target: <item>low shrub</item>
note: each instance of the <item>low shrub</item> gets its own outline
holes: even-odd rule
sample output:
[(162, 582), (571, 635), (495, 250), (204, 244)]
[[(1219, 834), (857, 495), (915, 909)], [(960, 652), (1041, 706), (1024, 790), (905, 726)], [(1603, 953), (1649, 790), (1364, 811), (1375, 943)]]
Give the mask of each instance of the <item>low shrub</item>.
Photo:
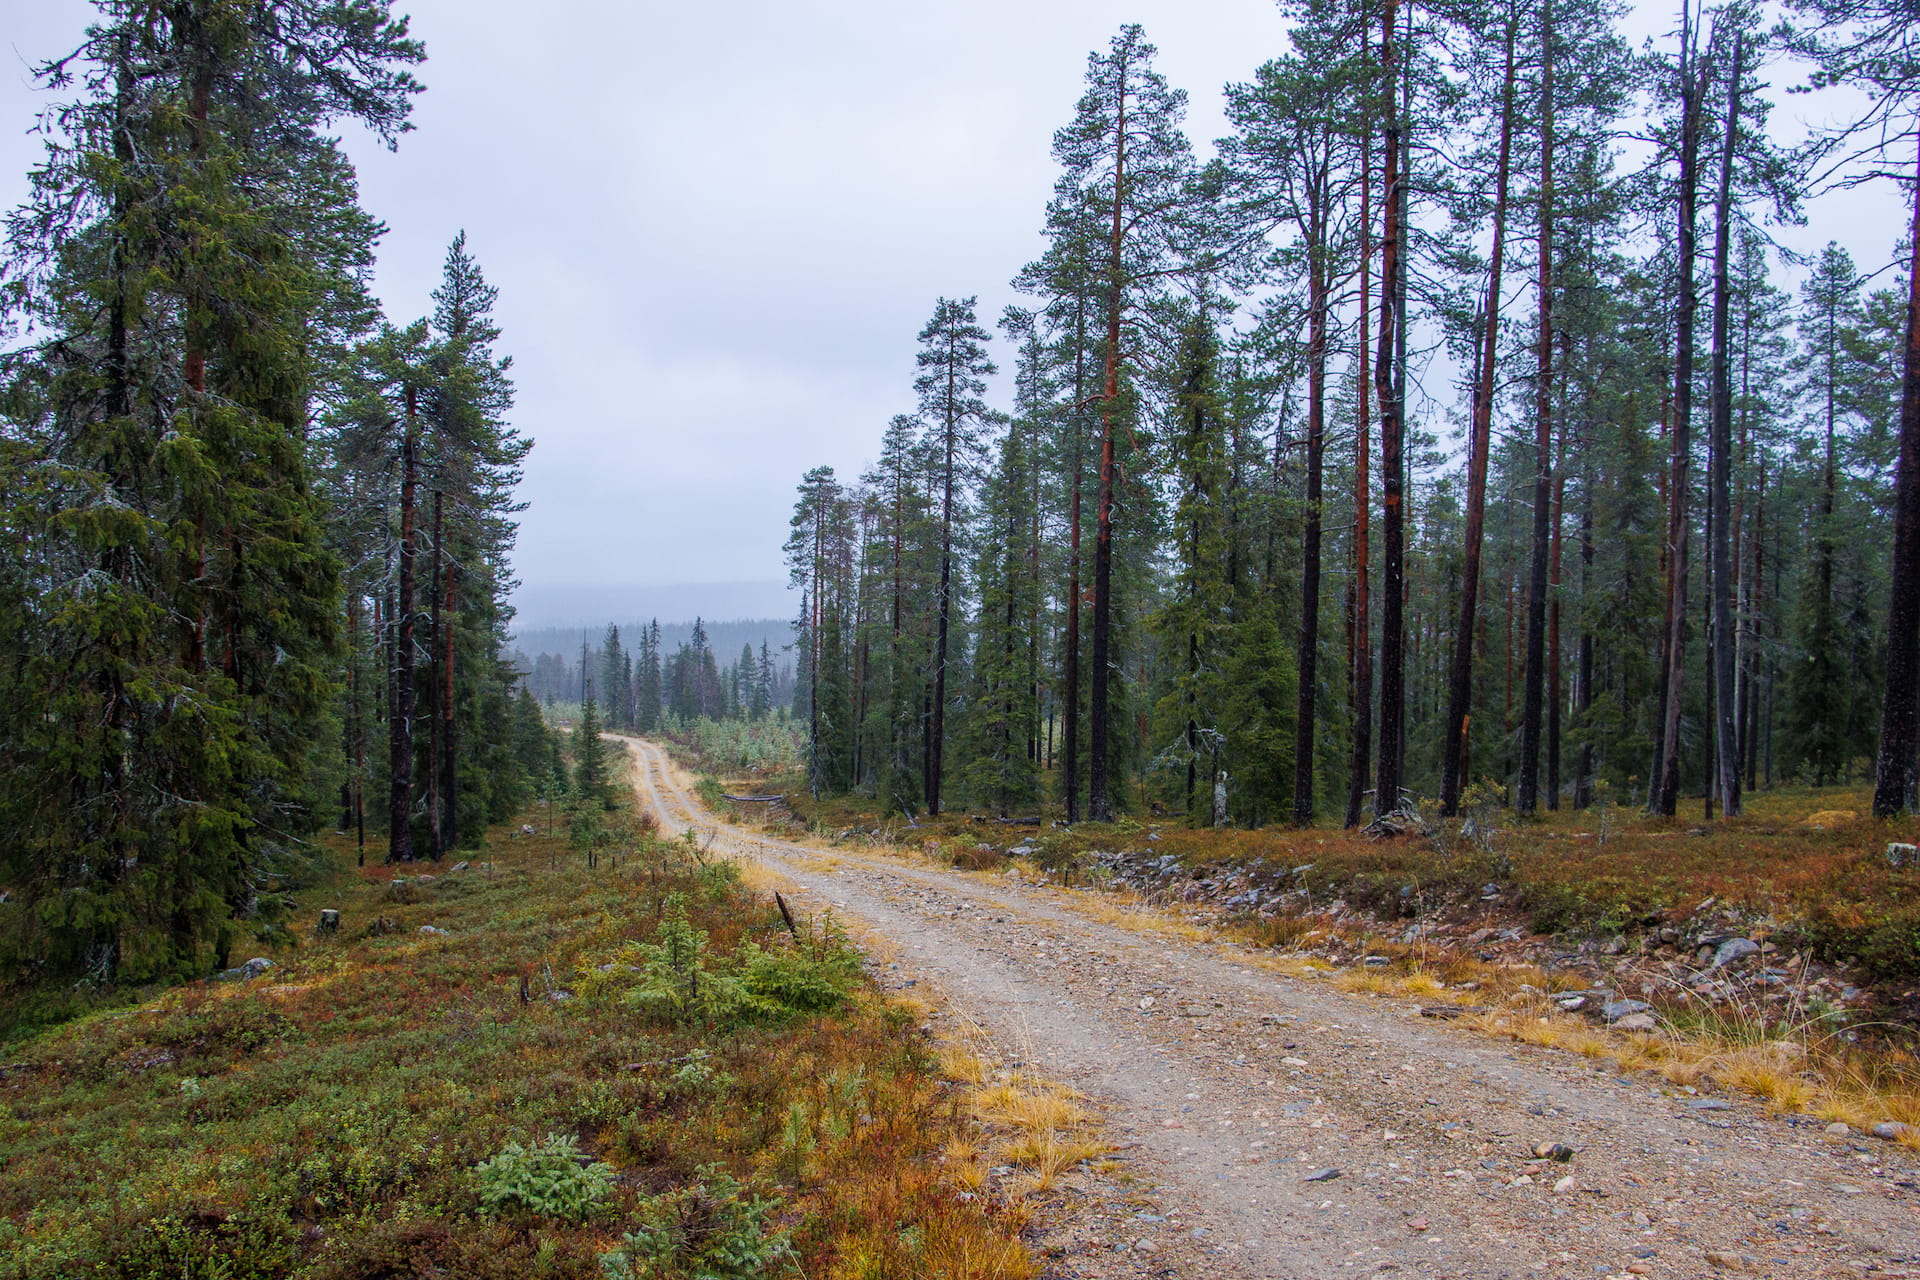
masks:
[(498, 1155), (474, 1168), (481, 1205), (492, 1213), (519, 1212), (581, 1223), (602, 1213), (609, 1203), (615, 1177), (610, 1166), (600, 1162), (583, 1162), (576, 1138), (560, 1133), (530, 1147), (512, 1141)]
[(613, 1249), (602, 1255), (601, 1266), (609, 1280), (749, 1280), (797, 1272), (796, 1257), (787, 1232), (771, 1228), (769, 1220), (779, 1202), (745, 1195), (741, 1183), (716, 1166), (702, 1166), (694, 1182), (650, 1199), (639, 1210), (640, 1225)]

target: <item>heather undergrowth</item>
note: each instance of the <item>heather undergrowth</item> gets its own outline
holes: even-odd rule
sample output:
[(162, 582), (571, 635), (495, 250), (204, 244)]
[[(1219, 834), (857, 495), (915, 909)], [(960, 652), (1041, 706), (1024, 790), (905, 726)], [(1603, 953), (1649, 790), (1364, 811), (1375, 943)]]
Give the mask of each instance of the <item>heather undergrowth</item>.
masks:
[[(766, 1275), (983, 1277), (1026, 1275), (1019, 1206), (971, 1194), (941, 1153), (978, 1128), (959, 1087), (915, 1027), (918, 1012), (889, 1003), (864, 976), (861, 956), (827, 920), (785, 922), (773, 905), (686, 843), (634, 834), (635, 847), (592, 868), (558, 836), (519, 834), (517, 825), (491, 832), (491, 852), (463, 870), (355, 868), (345, 848), (329, 881), (296, 894), (295, 929), (266, 955), (276, 967), (251, 982), (196, 983), (15, 1038), (0, 1072), (0, 1274), (9, 1277), (365, 1277), (433, 1273), (485, 1278), (724, 1275), (723, 1263)], [(322, 906), (341, 910), (338, 934), (310, 928)]]

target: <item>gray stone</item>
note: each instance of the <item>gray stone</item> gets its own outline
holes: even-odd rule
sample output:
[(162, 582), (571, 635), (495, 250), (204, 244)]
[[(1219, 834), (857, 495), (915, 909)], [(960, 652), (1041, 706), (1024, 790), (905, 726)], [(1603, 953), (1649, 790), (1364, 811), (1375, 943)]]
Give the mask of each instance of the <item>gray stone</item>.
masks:
[(1612, 1024), (1615, 1029), (1631, 1032), (1648, 1032), (1657, 1029), (1658, 1023), (1654, 1016), (1648, 1013), (1634, 1013), (1621, 1018)]
[(1852, 1136), (1853, 1131), (1850, 1126), (1842, 1122), (1833, 1122), (1826, 1126), (1824, 1131), (1828, 1136), (1836, 1138), (1844, 1138)]
[(1567, 1012), (1576, 1012), (1586, 1007), (1588, 1000), (1585, 995), (1576, 993), (1556, 998), (1555, 1002), (1560, 1009)]
[(258, 977), (275, 967), (274, 962), (266, 957), (257, 957), (247, 961), (239, 967), (238, 972), (242, 980), (249, 980)]
[(1888, 1141), (1896, 1141), (1914, 1132), (1913, 1126), (1900, 1122), (1889, 1121), (1874, 1124), (1869, 1131), (1873, 1137)]
[(1651, 1012), (1651, 1006), (1645, 1002), (1631, 999), (1610, 1000), (1602, 1005), (1602, 1015), (1608, 1023), (1616, 1023), (1631, 1015)]
[(1911, 843), (1891, 842), (1886, 847), (1886, 859), (1890, 867), (1897, 869), (1910, 869), (1920, 865), (1920, 849)]
[(1363, 964), (1368, 967), (1381, 967), (1389, 965), (1391, 962), (1388, 957), (1376, 955), (1369, 955), (1364, 958)]
[(1310, 1173), (1302, 1180), (1309, 1183), (1332, 1181), (1342, 1176), (1342, 1171), (1337, 1168), (1325, 1167)]
[(1716, 949), (1713, 956), (1712, 967), (1719, 968), (1746, 956), (1759, 953), (1761, 949), (1760, 944), (1743, 937), (1735, 937), (1722, 942)]
[(455, 864), (450, 868), (450, 872), (462, 872), (468, 870), (471, 864), (467, 861), (463, 860)]
[(418, 932), (423, 935), (434, 936), (449, 936), (446, 930), (430, 925), (424, 925), (419, 928)]
[(317, 928), (319, 933), (328, 934), (338, 933), (340, 924), (340, 912), (336, 909), (323, 909), (320, 913)]
[(1731, 1103), (1721, 1099), (1707, 1098), (1691, 1099), (1686, 1105), (1691, 1109), (1698, 1111), (1711, 1111), (1728, 1110), (1732, 1107)]

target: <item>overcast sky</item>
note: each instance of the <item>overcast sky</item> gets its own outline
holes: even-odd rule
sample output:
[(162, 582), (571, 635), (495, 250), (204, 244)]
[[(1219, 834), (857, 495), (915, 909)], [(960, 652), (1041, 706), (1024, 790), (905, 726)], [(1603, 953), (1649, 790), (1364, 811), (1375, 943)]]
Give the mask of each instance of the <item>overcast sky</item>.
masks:
[[(500, 296), (498, 314), (519, 389), (516, 425), (538, 443), (528, 463), (517, 565), (529, 624), (629, 618), (654, 608), (785, 613), (780, 547), (800, 473), (825, 462), (850, 479), (871, 459), (887, 419), (911, 408), (915, 337), (938, 296), (979, 295), (983, 322), (1016, 298), (1006, 281), (1040, 249), (1038, 230), (1054, 176), (1050, 134), (1072, 116), (1087, 56), (1125, 21), (1142, 22), (1170, 82), (1190, 92), (1189, 134), (1201, 143), (1223, 132), (1219, 89), (1285, 49), (1285, 22), (1269, 0), (1155, 0), (1118, 7), (1095, 0), (977, 0), (960, 7), (854, 0), (716, 4), (420, 0), (403, 6), (428, 50), (414, 124), (395, 155), (350, 136), (366, 206), (392, 228), (381, 249), (377, 290), (396, 321), (426, 313), (447, 242), (461, 229)], [(92, 9), (80, 0), (32, 0), (11, 5), (0, 94), (0, 203), (17, 204), (39, 144), (25, 133), (41, 103), (25, 66), (74, 44)], [(1838, 237), (1867, 269), (1884, 263), (1902, 229), (1895, 196), (1879, 192), (1823, 202), (1809, 227), (1786, 235), (1804, 248)], [(1633, 27), (1652, 34), (1671, 24), (1649, 11)], [(1810, 108), (1798, 98), (1776, 109), (1785, 118)]]

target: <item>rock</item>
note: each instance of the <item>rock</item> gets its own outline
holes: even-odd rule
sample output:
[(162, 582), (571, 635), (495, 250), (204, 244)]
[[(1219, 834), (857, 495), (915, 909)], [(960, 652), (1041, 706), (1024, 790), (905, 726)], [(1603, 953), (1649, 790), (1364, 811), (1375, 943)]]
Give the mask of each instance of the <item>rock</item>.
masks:
[(1850, 1126), (1842, 1122), (1835, 1122), (1827, 1125), (1824, 1131), (1827, 1136), (1838, 1139), (1842, 1139), (1852, 1136), (1853, 1131)]
[(1466, 941), (1468, 945), (1479, 945), (1495, 935), (1498, 930), (1491, 928), (1481, 928), (1476, 930), (1467, 937)]
[(1679, 931), (1671, 927), (1663, 927), (1658, 932), (1658, 939), (1662, 944), (1671, 945), (1676, 944), (1679, 940)]
[(1303, 1068), (1309, 1065), (1306, 1060), (1296, 1057), (1286, 1057), (1281, 1060), (1284, 1065)]
[(470, 865), (468, 861), (462, 860), (450, 868), (450, 872), (463, 872), (469, 869)]
[(317, 928), (318, 933), (331, 934), (338, 932), (340, 925), (340, 912), (336, 909), (323, 909), (320, 913)]
[(1586, 1007), (1589, 999), (1583, 994), (1572, 994), (1556, 998), (1555, 1004), (1564, 1012), (1576, 1012)]
[(1736, 937), (1721, 943), (1715, 951), (1712, 961), (1712, 968), (1721, 968), (1734, 961), (1749, 955), (1757, 954), (1761, 949), (1759, 944), (1748, 938)]
[(1687, 1106), (1691, 1109), (1698, 1111), (1711, 1111), (1728, 1110), (1732, 1108), (1732, 1103), (1721, 1099), (1707, 1098), (1699, 1098), (1688, 1101)]
[(1625, 954), (1628, 948), (1628, 944), (1624, 936), (1617, 935), (1607, 941), (1604, 949), (1606, 954), (1610, 956), (1619, 956)]
[(536, 834), (535, 827), (531, 824), (522, 824), (520, 828), (520, 834), (523, 836), (532, 836)]
[(1657, 1029), (1658, 1021), (1649, 1013), (1634, 1013), (1621, 1018), (1612, 1024), (1616, 1029), (1631, 1032), (1649, 1032)]
[(1914, 1126), (1900, 1122), (1889, 1121), (1874, 1124), (1869, 1131), (1873, 1137), (1888, 1141), (1897, 1141), (1916, 1132)]
[(257, 957), (248, 960), (239, 967), (238, 971), (241, 980), (248, 980), (258, 977), (275, 967), (274, 962), (266, 957)]
[(1920, 865), (1920, 848), (1910, 843), (1891, 842), (1887, 845), (1885, 855), (1888, 865), (1894, 869), (1910, 869)]
[(1138, 1003), (1138, 1008), (1143, 1011), (1152, 1009), (1156, 1003), (1155, 998), (1151, 996), (1147, 996), (1142, 998)]
[(1616, 1023), (1631, 1015), (1651, 1012), (1652, 1006), (1642, 1001), (1627, 999), (1606, 1001), (1601, 1008), (1602, 1015), (1608, 1023)]
[(1381, 967), (1389, 965), (1391, 962), (1387, 956), (1371, 955), (1364, 957), (1363, 964), (1368, 967)]
[(1325, 1167), (1309, 1173), (1302, 1181), (1309, 1183), (1326, 1182), (1340, 1178), (1343, 1174), (1340, 1169), (1332, 1167)]
[(419, 927), (418, 932), (423, 935), (432, 936), (449, 936), (446, 930), (430, 925), (424, 925)]
[(1150, 1255), (1158, 1252), (1158, 1247), (1152, 1239), (1143, 1238), (1136, 1241), (1134, 1247), (1137, 1252)]
[(1553, 1191), (1557, 1194), (1565, 1194), (1575, 1189), (1576, 1181), (1573, 1176), (1569, 1175), (1558, 1180), (1553, 1186)]
[(1409, 1220), (1406, 1225), (1410, 1231), (1419, 1232), (1427, 1231), (1430, 1226), (1429, 1220), (1422, 1215)]
[(1543, 1142), (1533, 1147), (1533, 1154), (1536, 1158), (1561, 1163), (1570, 1162), (1576, 1153), (1575, 1149), (1565, 1144), (1557, 1142)]
[(1514, 1187), (1530, 1186), (1534, 1183), (1534, 1179), (1529, 1175), (1522, 1174), (1512, 1179), (1507, 1185)]
[(1749, 1256), (1715, 1251), (1708, 1251), (1705, 1256), (1708, 1263), (1715, 1268), (1728, 1271), (1745, 1272), (1753, 1270), (1753, 1261)]
[(1423, 1006), (1420, 1011), (1421, 1016), (1445, 1020), (1451, 1020), (1470, 1014), (1477, 1014), (1489, 1012), (1489, 1007), (1481, 1005), (1442, 1005), (1440, 1006)]

